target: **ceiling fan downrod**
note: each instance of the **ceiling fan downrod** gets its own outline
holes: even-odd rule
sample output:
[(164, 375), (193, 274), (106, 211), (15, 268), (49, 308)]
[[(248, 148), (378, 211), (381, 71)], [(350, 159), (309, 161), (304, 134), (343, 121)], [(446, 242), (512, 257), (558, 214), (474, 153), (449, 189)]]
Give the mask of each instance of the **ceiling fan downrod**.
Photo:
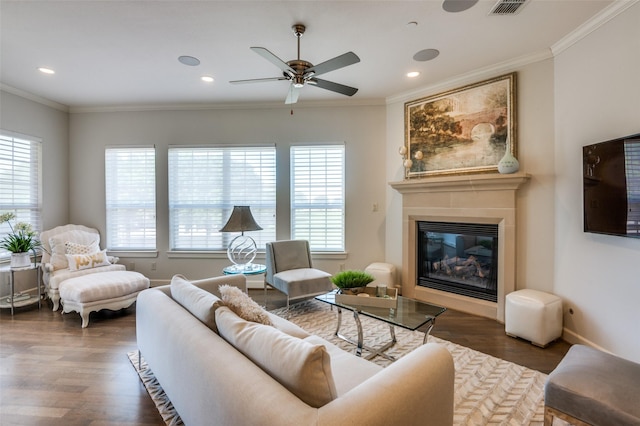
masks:
[(292, 29), (297, 39), (297, 59), (300, 60), (300, 41), (301, 37), (305, 32), (306, 28), (305, 25), (301, 24), (296, 24), (292, 26)]

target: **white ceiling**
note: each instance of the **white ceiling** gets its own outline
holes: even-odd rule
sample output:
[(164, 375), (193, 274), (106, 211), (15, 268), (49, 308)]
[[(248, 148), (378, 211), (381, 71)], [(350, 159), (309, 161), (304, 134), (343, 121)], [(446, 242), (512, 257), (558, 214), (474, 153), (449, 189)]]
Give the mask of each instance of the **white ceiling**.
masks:
[[(279, 69), (249, 49), (252, 45), (264, 47), (285, 61), (297, 58), (296, 40), (291, 30), (293, 23), (304, 23), (308, 28), (301, 41), (301, 59), (317, 64), (349, 51), (355, 52), (362, 62), (322, 75), (323, 79), (359, 88), (352, 100), (382, 100), (505, 61), (549, 51), (553, 45), (611, 4), (613, 0), (528, 0), (517, 14), (509, 16), (488, 16), (496, 0), (481, 0), (469, 10), (453, 13), (443, 11), (442, 0), (410, 1), (211, 1), (14, 1), (0, 0), (0, 81), (5, 89), (12, 88), (74, 108), (171, 104), (233, 104), (245, 102), (284, 102), (289, 83), (285, 81), (239, 85), (229, 84), (230, 80), (281, 76)], [(342, 100), (345, 96), (307, 85), (300, 94), (299, 102)], [(415, 53), (426, 48), (439, 49), (440, 55), (432, 61), (418, 63), (412, 59)], [(183, 65), (177, 59), (181, 54), (200, 58), (201, 64), (195, 67)], [(55, 75), (45, 75), (36, 70), (41, 65), (56, 70)], [(418, 78), (410, 79), (404, 75), (413, 69), (422, 72)], [(204, 83), (199, 78), (205, 74), (215, 77), (215, 83)]]

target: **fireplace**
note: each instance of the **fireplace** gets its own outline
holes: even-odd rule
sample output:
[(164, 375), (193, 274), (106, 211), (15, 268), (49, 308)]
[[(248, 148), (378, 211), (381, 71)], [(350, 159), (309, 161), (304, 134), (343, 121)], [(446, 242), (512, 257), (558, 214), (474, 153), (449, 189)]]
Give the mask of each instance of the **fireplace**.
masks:
[[(504, 322), (505, 295), (516, 289), (516, 195), (518, 188), (529, 180), (530, 176), (524, 173), (438, 176), (421, 179), (408, 179), (398, 182), (393, 182), (389, 185), (402, 194), (402, 295), (419, 300), (478, 315)], [(439, 288), (442, 276), (441, 267), (448, 273), (447, 268), (466, 273), (478, 268), (477, 261), (484, 276), (492, 276), (475, 286), (476, 277), (457, 278), (447, 284), (447, 289)], [(425, 222), (467, 225), (471, 228), (489, 226), (480, 232), (463, 230), (431, 229), (420, 232), (420, 227)], [(459, 236), (466, 238), (468, 244), (457, 244), (453, 241)], [(490, 268), (484, 263), (490, 258), (493, 262)], [(425, 268), (430, 277), (425, 281)], [(438, 262), (438, 250), (443, 258)]]
[(418, 221), (416, 232), (417, 249), (416, 274), (418, 285), (493, 302), (497, 302), (498, 241), (498, 225), (494, 224)]

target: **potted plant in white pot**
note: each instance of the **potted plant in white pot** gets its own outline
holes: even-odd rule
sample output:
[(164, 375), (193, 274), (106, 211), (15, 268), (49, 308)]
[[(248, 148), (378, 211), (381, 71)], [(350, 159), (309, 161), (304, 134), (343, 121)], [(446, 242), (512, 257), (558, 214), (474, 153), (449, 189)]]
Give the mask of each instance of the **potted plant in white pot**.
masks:
[(37, 238), (37, 234), (33, 230), (30, 224), (23, 222), (17, 222), (13, 227), (10, 222), (16, 218), (15, 213), (5, 213), (0, 216), (0, 224), (7, 222), (11, 230), (0, 242), (0, 248), (4, 249), (11, 252), (11, 267), (15, 269), (29, 267), (30, 265), (30, 252), (33, 252), (35, 263), (36, 255), (35, 249), (41, 246), (40, 242)]
[(345, 270), (347, 271), (342, 271), (331, 277), (331, 280), (334, 285), (339, 288), (341, 293), (346, 294), (357, 294), (363, 292), (366, 285), (376, 280), (373, 276), (363, 271), (355, 270)]

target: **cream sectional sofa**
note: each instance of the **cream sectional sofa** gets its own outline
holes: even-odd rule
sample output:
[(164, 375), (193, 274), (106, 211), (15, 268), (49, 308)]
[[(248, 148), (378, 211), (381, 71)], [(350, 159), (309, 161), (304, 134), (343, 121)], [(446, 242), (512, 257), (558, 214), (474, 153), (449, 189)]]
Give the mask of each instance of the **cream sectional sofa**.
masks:
[[(424, 345), (385, 368), (355, 356), (283, 319), (268, 313), (274, 327), (246, 321), (226, 307), (221, 307), (212, 294), (219, 294), (218, 287), (224, 283), (247, 291), (244, 275), (218, 277), (190, 282), (196, 290), (185, 298), (173, 279), (171, 285), (144, 290), (138, 296), (136, 312), (138, 348), (186, 425), (297, 425), (453, 425), (454, 366), (450, 353), (443, 347), (434, 343)], [(320, 362), (302, 367), (302, 377), (293, 372), (303, 364), (302, 359)], [(238, 350), (220, 335), (237, 344)], [(172, 294), (188, 307), (183, 306), (173, 298)]]

